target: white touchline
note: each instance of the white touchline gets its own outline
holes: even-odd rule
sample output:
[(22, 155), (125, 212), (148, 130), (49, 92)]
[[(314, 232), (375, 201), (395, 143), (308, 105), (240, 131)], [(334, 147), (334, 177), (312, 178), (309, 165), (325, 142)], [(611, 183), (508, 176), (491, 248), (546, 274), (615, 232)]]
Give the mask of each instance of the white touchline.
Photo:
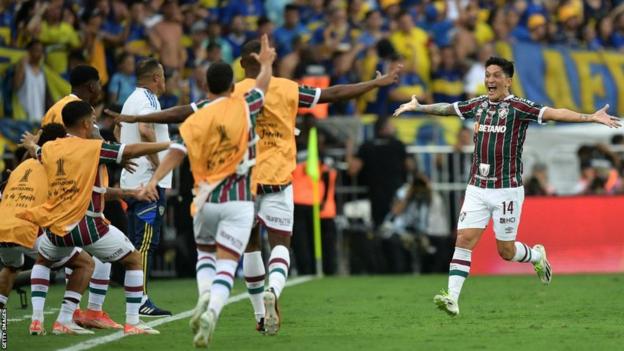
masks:
[[(87, 350), (95, 347), (101, 345), (116, 341), (126, 336), (125, 335), (122, 330), (108, 335), (99, 337), (81, 342), (82, 343), (66, 348), (56, 350), (59, 351), (78, 351)], [(188, 318), (193, 315), (193, 310), (189, 310), (173, 315), (173, 316), (162, 318), (145, 324), (151, 327), (155, 327), (164, 324), (178, 320)], [(316, 276), (302, 276), (287, 281), (286, 286), (292, 286), (297, 285), (316, 279)], [(249, 297), (249, 293), (245, 292), (231, 297), (228, 300), (226, 305), (240, 301)]]

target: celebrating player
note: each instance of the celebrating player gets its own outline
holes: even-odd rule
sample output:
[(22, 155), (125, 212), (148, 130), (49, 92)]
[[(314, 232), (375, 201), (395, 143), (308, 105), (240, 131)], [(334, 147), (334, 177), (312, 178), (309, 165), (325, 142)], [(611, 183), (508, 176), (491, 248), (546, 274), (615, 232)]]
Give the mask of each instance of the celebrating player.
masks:
[(607, 114), (608, 105), (592, 114), (584, 114), (566, 109), (559, 109), (543, 106), (536, 103), (510, 94), (514, 67), (513, 63), (502, 58), (492, 57), (486, 63), (485, 84), (488, 94), (462, 102), (421, 105), (414, 96), (411, 101), (402, 105), (393, 113), (395, 117), (406, 111), (413, 111), (436, 115), (456, 115), (463, 119), (475, 119), (474, 136), (475, 147), (469, 182), (459, 217), (456, 247), (450, 264), (448, 290), (434, 297), (434, 301), (439, 308), (452, 316), (459, 315), (458, 301), (462, 286), (469, 273), (472, 253), (490, 219), (492, 217), (498, 252), (503, 259), (515, 262), (531, 262), (539, 278), (545, 284), (550, 284), (552, 277), (551, 266), (547, 259), (545, 248), (540, 244), (530, 247), (516, 239), (524, 197), (524, 190), (522, 182), (522, 149), (529, 122), (557, 121), (566, 122), (590, 122), (603, 124), (609, 127), (621, 127), (619, 118)]
[[(312, 107), (318, 103), (326, 103), (342, 101), (357, 97), (371, 90), (396, 83), (402, 66), (384, 75), (378, 72), (376, 79), (355, 84), (338, 85), (323, 89), (300, 85), (288, 79), (272, 77), (269, 86), (269, 92), (255, 131), (260, 138), (257, 150), (257, 162), (252, 177), (252, 191), (257, 192), (256, 209), (258, 219), (266, 226), (272, 251), (269, 260), (269, 281), (268, 288), (265, 292), (265, 269), (260, 250), (260, 235), (257, 226), (250, 239), (244, 258), (243, 270), (254, 311), (256, 322), (256, 328), (260, 333), (276, 334), (280, 327), (280, 319), (277, 301), (285, 285), (290, 265), (289, 247), (294, 215), (294, 206), (291, 182), (296, 163), (295, 124), (298, 107)], [(206, 102), (176, 107), (159, 112), (143, 116), (133, 116), (119, 115), (106, 111), (122, 122), (173, 123), (182, 122), (194, 111), (203, 106)], [(260, 50), (260, 41), (254, 39), (243, 46), (241, 64), (245, 72), (246, 79), (236, 84), (234, 95), (241, 96), (254, 87), (256, 78), (260, 71), (260, 66), (254, 57)], [(197, 262), (197, 276), (210, 276), (205, 262)], [(208, 255), (200, 253), (200, 257)]]
[[(89, 139), (93, 132), (95, 117), (93, 109), (86, 101), (71, 101), (62, 110), (63, 121), (69, 136), (47, 143), (40, 149), (31, 135), (26, 135), (24, 145), (41, 160), (48, 178), (49, 198), (44, 204), (16, 213), (17, 217), (25, 219), (46, 229), (38, 248), (39, 258), (48, 267), (65, 257), (76, 247), (82, 247), (88, 252), (106, 262), (118, 261), (125, 266), (126, 320), (124, 330), (125, 334), (155, 334), (159, 332), (139, 321), (138, 311), (143, 293), (143, 274), (140, 256), (124, 234), (105, 220), (101, 211), (102, 196), (107, 191), (102, 185), (101, 164), (117, 162), (121, 163), (123, 159), (138, 157), (167, 149), (170, 143), (144, 143), (127, 145), (105, 143), (101, 140)], [(74, 294), (67, 306), (73, 312), (81, 296)]]
[[(229, 296), (238, 262), (247, 245), (254, 219), (254, 205), (251, 190), (251, 168), (255, 162), (255, 124), (264, 102), (264, 95), (268, 89), (272, 73), (271, 66), (275, 58), (275, 50), (269, 47), (268, 37), (263, 35), (261, 53), (252, 55), (259, 63), (261, 68), (255, 86), (243, 97), (233, 95), (233, 70), (227, 63), (213, 63), (207, 71), (208, 96), (211, 102), (189, 117), (180, 127), (180, 133), (184, 143), (171, 145), (171, 149), (144, 190), (158, 196), (157, 183), (170, 171), (181, 164), (187, 153), (195, 182), (196, 197), (193, 202), (197, 211), (194, 217), (194, 229), (198, 252), (198, 262), (215, 265), (216, 273), (213, 277), (197, 277), (200, 294), (191, 325), (195, 332), (194, 345), (198, 347), (206, 347), (210, 341), (220, 313)], [(216, 261), (213, 253), (216, 243)]]
[[(11, 174), (7, 183), (5, 195), (0, 205), (0, 258), (4, 266), (0, 274), (0, 307), (4, 309), (19, 269), (24, 263), (24, 255), (37, 259), (37, 244), (41, 239), (39, 227), (32, 223), (16, 217), (16, 212), (21, 209), (34, 207), (45, 202), (48, 196), (48, 188), (47, 177), (44, 167), (35, 159), (29, 158), (18, 165)], [(62, 333), (68, 328), (78, 334), (88, 334), (93, 333), (74, 324), (72, 320), (72, 311), (66, 310), (72, 296), (77, 294), (76, 290), (84, 290), (87, 283), (83, 276), (89, 276), (93, 273), (94, 262), (86, 252), (75, 249), (66, 256), (54, 264), (53, 268), (64, 266), (72, 268), (76, 274), (69, 277), (66, 287), (65, 297), (53, 329), (54, 334)], [(46, 334), (43, 324), (43, 307), (49, 283), (49, 268), (37, 269), (37, 262), (31, 273), (33, 316), (29, 331), (33, 335), (42, 335)], [(39, 146), (66, 135), (65, 129), (60, 124), (48, 124), (42, 129), (38, 142)]]

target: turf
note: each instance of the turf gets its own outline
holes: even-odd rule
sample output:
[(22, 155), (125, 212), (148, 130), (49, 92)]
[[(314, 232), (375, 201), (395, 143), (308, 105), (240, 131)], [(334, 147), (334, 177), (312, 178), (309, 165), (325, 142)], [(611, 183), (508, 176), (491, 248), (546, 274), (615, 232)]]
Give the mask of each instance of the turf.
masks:
[[(432, 296), (446, 284), (446, 276), (405, 276), (326, 278), (287, 288), (282, 298), (283, 326), (277, 337), (261, 336), (255, 332), (250, 304), (246, 299), (225, 307), (210, 348), (216, 350), (485, 350), (617, 350), (624, 342), (622, 327), (624, 314), (618, 303), (624, 291), (624, 278), (620, 275), (581, 275), (577, 276), (555, 276), (552, 286), (543, 287), (535, 276), (472, 277), (466, 282), (460, 305), (461, 316), (452, 318), (437, 310), (432, 302)], [(158, 326), (162, 335), (129, 337), (94, 348), (94, 350), (191, 350), (192, 336), (188, 328), (188, 318)], [(9, 350), (53, 350), (78, 344), (90, 337), (59, 336), (31, 337), (27, 333), (28, 321), (8, 323)], [(192, 309), (196, 298), (196, 288), (193, 280), (155, 281), (151, 290), (154, 300), (177, 313)], [(117, 321), (123, 321), (123, 289), (111, 288), (105, 307)], [(49, 295), (48, 306), (58, 307), (62, 292), (60, 286), (53, 286)], [(8, 307), (12, 313), (9, 318), (19, 317), (29, 311), (17, 310), (17, 297), (13, 295)], [(46, 316), (46, 326), (49, 330), (56, 314)], [(242, 291), (243, 282), (237, 281), (236, 295)], [(96, 336), (107, 335), (106, 331), (97, 331)]]

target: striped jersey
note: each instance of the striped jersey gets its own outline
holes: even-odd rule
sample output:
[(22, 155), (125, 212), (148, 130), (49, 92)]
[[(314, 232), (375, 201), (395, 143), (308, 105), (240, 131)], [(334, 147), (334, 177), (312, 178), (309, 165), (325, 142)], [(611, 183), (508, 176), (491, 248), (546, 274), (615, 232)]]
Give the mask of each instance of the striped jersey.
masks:
[(526, 131), (530, 122), (542, 123), (542, 117), (546, 107), (531, 101), (511, 95), (499, 102), (490, 102), (487, 96), (483, 95), (466, 101), (456, 102), (453, 105), (458, 116), (463, 119), (474, 119), (474, 142), (475, 146), (470, 174), (469, 184), (483, 188), (510, 188), (522, 186), (522, 174), (523, 170), (522, 157), (523, 144), (526, 136)]
[[(87, 212), (83, 218), (69, 233), (64, 236), (57, 236), (46, 229), (46, 234), (54, 245), (64, 247), (75, 246), (82, 247), (93, 243), (109, 232), (109, 225), (103, 216), (104, 206), (104, 193), (93, 191)], [(120, 144), (103, 142), (99, 157), (99, 164), (108, 164), (121, 163), (124, 145)], [(102, 188), (102, 179), (101, 168), (98, 168), (94, 188)], [(39, 160), (41, 156), (39, 153)]]
[[(227, 177), (216, 186), (212, 191), (206, 201), (209, 203), (222, 203), (232, 201), (253, 201), (253, 195), (250, 188), (251, 182), (251, 169), (247, 174), (239, 175), (235, 173)], [(252, 125), (249, 131), (249, 144), (248, 153), (250, 161), (256, 157), (255, 143), (252, 142), (256, 139), (256, 122), (262, 108), (264, 101), (264, 96), (261, 90), (255, 89), (251, 89), (245, 96), (245, 100), (249, 108), (250, 118)], [(183, 151), (187, 154), (187, 149), (181, 137), (180, 139), (175, 141), (171, 147)], [(201, 108), (207, 105), (211, 101), (205, 100), (197, 103), (197, 107)]]

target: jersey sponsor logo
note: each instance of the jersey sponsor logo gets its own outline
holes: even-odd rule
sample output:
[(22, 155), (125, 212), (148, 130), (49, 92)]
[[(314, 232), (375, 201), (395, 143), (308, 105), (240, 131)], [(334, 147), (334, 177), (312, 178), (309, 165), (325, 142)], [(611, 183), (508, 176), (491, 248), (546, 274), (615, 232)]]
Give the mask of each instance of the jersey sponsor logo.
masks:
[(505, 133), (506, 131), (506, 126), (504, 125), (500, 126), (496, 125), (492, 125), (480, 124), (478, 126), (478, 132), (495, 133)]
[(490, 166), (489, 164), (481, 163), (479, 166), (479, 171), (481, 175), (482, 176), (484, 177), (488, 175), (490, 170)]

